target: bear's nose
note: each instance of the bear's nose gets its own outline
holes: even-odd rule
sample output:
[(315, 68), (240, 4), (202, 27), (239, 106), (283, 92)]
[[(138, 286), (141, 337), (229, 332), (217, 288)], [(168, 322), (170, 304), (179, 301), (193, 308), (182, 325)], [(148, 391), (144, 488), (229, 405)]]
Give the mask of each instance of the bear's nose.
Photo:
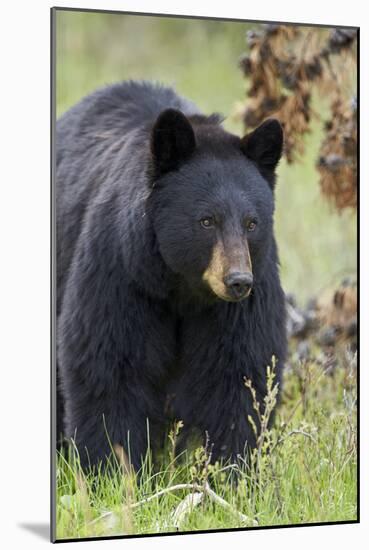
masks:
[(224, 283), (229, 293), (233, 298), (238, 300), (247, 296), (250, 292), (252, 287), (253, 281), (253, 277), (252, 273), (248, 272), (243, 273), (239, 272), (233, 272), (224, 277)]

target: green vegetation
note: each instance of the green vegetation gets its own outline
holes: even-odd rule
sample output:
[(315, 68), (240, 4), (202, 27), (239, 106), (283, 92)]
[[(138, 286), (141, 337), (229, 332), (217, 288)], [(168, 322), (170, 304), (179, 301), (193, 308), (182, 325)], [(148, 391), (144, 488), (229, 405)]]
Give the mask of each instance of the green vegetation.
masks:
[[(57, 474), (57, 538), (89, 537), (107, 535), (214, 529), (256, 526), (293, 524), (350, 520), (356, 520), (356, 398), (355, 357), (346, 364), (332, 369), (317, 362), (294, 363), (286, 374), (284, 391), (275, 426), (272, 430), (261, 430), (251, 468), (208, 464), (210, 450), (199, 447), (174, 459), (176, 432), (180, 431), (180, 426), (175, 426), (169, 435), (167, 449), (155, 469), (149, 455), (142, 470), (140, 484), (128, 473), (116, 473), (112, 476), (100, 475), (97, 480), (83, 474), (77, 463), (59, 456)], [(203, 500), (196, 507), (194, 499), (186, 509), (185, 500), (204, 492)], [(273, 409), (276, 387), (272, 384), (266, 400)], [(212, 492), (230, 504), (231, 509), (216, 501)], [(237, 470), (239, 478), (238, 484), (232, 483), (231, 477)], [(178, 483), (188, 486), (172, 490)]]
[[(287, 371), (275, 428), (266, 434), (253, 470), (239, 472), (240, 481), (237, 487), (228, 480), (233, 469), (207, 466), (208, 450), (197, 449), (174, 461), (172, 445), (168, 439), (168, 448), (156, 471), (147, 460), (140, 486), (129, 475), (101, 476), (92, 491), (92, 480), (83, 476), (77, 465), (59, 456), (57, 475), (57, 538), (70, 538), (125, 533), (147, 533), (176, 530), (173, 512), (193, 489), (173, 490), (140, 505), (132, 507), (149, 496), (180, 483), (196, 483), (205, 488), (208, 481), (216, 494), (232, 505), (232, 511), (214, 501), (206, 491), (201, 503), (183, 516), (179, 530), (227, 528), (249, 525), (255, 519), (260, 526), (356, 519), (356, 403), (355, 394), (356, 382), (355, 359), (342, 352), (336, 367), (329, 369), (324, 361), (301, 362), (294, 357), (292, 353)], [(226, 114), (225, 128), (240, 134), (244, 132), (241, 123), (232, 116), (237, 102), (245, 98), (245, 84), (237, 64), (239, 57), (246, 50), (245, 31), (254, 26), (249, 24), (153, 18), (58, 11), (57, 16), (57, 111), (58, 117), (82, 97), (98, 87), (117, 81), (131, 78), (156, 80), (174, 86), (178, 92), (193, 100), (206, 113), (216, 111)], [(283, 284), (286, 291), (294, 293), (300, 304), (346, 275), (356, 273), (356, 214), (346, 211), (338, 215), (320, 195), (315, 162), (322, 134), (322, 124), (318, 119), (306, 141), (306, 153), (299, 163), (291, 166), (281, 162), (277, 190), (276, 226)], [(326, 114), (329, 98), (315, 97), (315, 112)], [(238, 512), (250, 517), (250, 522), (241, 520)]]

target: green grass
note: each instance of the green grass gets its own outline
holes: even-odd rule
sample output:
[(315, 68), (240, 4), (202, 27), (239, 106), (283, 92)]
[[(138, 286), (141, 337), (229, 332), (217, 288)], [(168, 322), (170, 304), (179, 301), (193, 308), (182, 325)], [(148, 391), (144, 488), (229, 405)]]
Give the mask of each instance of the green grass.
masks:
[[(224, 465), (206, 465), (210, 454), (200, 446), (173, 460), (173, 446), (169, 440), (164, 454), (155, 467), (149, 457), (143, 468), (140, 484), (129, 474), (100, 475), (97, 482), (82, 473), (77, 461), (66, 461), (61, 455), (58, 459), (57, 478), (57, 539), (123, 534), (135, 534), (220, 529), (252, 526), (255, 519), (260, 526), (355, 520), (357, 516), (356, 503), (356, 371), (355, 358), (330, 370), (314, 361), (303, 363), (293, 362), (285, 377), (285, 385), (275, 427), (269, 431), (264, 431), (263, 440), (259, 447), (260, 455), (255, 457), (254, 468), (238, 468), (239, 484), (231, 483), (230, 476), (235, 467), (223, 470)], [(215, 493), (231, 505), (231, 510), (226, 509), (207, 496), (176, 525), (173, 520), (174, 511), (187, 495), (193, 493), (192, 488), (170, 491), (138, 506), (134, 505), (161, 491), (183, 483), (197, 483), (202, 488), (208, 481)], [(250, 520), (242, 521), (237, 513), (245, 514)]]
[[(267, 439), (272, 443), (285, 437), (268, 455), (264, 448), (259, 459), (259, 470), (251, 473), (243, 471), (237, 488), (228, 481), (229, 470), (207, 472), (216, 493), (230, 503), (234, 509), (265, 525), (351, 520), (356, 518), (356, 510), (355, 369), (340, 357), (338, 367), (326, 375), (316, 362), (301, 365), (291, 354), (290, 367), (287, 371), (275, 428)], [(232, 118), (236, 102), (244, 100), (246, 84), (236, 63), (246, 49), (245, 32), (254, 24), (194, 21), (87, 13), (57, 12), (57, 112), (59, 116), (85, 95), (106, 84), (130, 78), (150, 79), (174, 86), (178, 92), (193, 100), (206, 114), (214, 111), (226, 114), (225, 127), (241, 136), (244, 130), (240, 122)], [(314, 108), (323, 118), (315, 121), (306, 140), (306, 152), (300, 162), (291, 166), (281, 162), (276, 193), (276, 233), (280, 254), (282, 282), (286, 291), (294, 293), (300, 304), (346, 275), (356, 273), (356, 213), (348, 211), (338, 215), (320, 194), (315, 164), (322, 135), (322, 125), (327, 112), (329, 98), (314, 97)], [(57, 481), (57, 538), (69, 538), (116, 534), (150, 533), (174, 530), (172, 513), (190, 491), (183, 490), (171, 492), (135, 508), (128, 506), (177, 483), (203, 482), (201, 451), (192, 451), (170, 466), (170, 443), (161, 464), (154, 470), (147, 463), (140, 487), (126, 475), (102, 476), (93, 488), (91, 478), (84, 478), (77, 465), (58, 458)], [(229, 528), (243, 525), (236, 514), (227, 510), (207, 497), (181, 523), (180, 530)]]

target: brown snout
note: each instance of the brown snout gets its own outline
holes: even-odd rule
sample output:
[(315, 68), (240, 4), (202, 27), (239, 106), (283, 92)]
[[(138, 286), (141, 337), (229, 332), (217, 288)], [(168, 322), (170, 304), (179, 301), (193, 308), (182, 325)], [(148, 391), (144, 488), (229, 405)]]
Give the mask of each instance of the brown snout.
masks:
[(215, 294), (220, 298), (226, 301), (239, 301), (249, 296), (252, 288), (253, 283), (252, 264), (248, 244), (246, 240), (233, 241), (227, 242), (226, 239), (219, 239), (213, 249), (209, 265), (203, 274), (203, 279)]

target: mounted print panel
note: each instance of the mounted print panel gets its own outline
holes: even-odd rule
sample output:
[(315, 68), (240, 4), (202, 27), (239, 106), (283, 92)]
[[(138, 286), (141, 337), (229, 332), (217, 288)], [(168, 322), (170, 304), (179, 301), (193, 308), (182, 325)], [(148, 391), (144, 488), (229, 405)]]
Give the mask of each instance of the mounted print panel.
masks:
[(357, 108), (358, 28), (203, 18), (53, 8), (52, 13), (52, 212), (53, 216), (52, 513), (53, 541), (75, 540), (357, 522)]

